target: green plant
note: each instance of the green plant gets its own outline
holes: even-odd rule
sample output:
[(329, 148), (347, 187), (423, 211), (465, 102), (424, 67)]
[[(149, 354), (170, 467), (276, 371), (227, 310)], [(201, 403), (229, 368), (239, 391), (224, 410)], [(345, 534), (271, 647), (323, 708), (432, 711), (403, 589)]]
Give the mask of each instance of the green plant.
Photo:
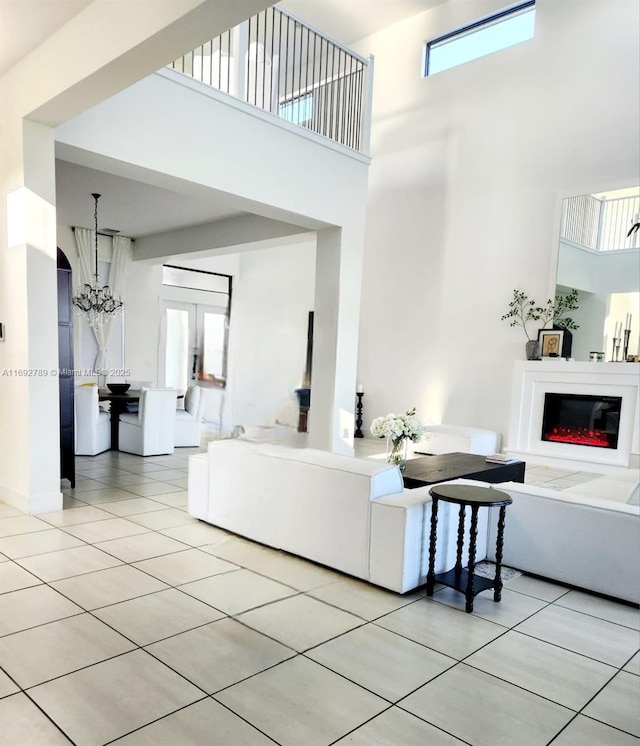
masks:
[(565, 315), (570, 311), (578, 309), (578, 289), (572, 289), (568, 295), (556, 295), (554, 299), (548, 299), (544, 306), (538, 306), (534, 300), (529, 298), (526, 293), (518, 290), (513, 290), (513, 297), (509, 305), (509, 311), (501, 317), (501, 320), (508, 320), (511, 326), (522, 326), (528, 340), (532, 339), (527, 330), (527, 322), (542, 322), (540, 329), (545, 328), (551, 323), (568, 330), (576, 329), (580, 326), (570, 317)]
[(569, 312), (579, 309), (578, 298), (578, 289), (572, 289), (570, 293), (566, 295), (555, 295), (552, 323), (556, 325), (568, 330), (574, 330), (580, 328), (570, 316), (564, 316)]

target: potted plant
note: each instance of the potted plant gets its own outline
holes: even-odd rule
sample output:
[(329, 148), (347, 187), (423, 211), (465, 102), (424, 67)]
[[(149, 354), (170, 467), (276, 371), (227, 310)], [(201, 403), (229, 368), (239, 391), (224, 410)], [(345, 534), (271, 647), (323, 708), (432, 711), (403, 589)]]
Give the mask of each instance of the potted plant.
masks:
[[(518, 290), (513, 290), (513, 297), (509, 305), (509, 311), (501, 317), (501, 320), (508, 320), (511, 326), (521, 326), (527, 338), (526, 349), (526, 356), (528, 360), (540, 360), (540, 352), (538, 340), (531, 337), (527, 329), (527, 322), (541, 322), (541, 329), (547, 328), (549, 324), (566, 331), (578, 329), (579, 325), (566, 313), (578, 309), (578, 289), (572, 289), (568, 295), (557, 295), (552, 299), (548, 299), (544, 306), (539, 306), (523, 292)], [(570, 349), (563, 348), (563, 355), (570, 353)], [(567, 333), (567, 338), (570, 345), (570, 337)]]

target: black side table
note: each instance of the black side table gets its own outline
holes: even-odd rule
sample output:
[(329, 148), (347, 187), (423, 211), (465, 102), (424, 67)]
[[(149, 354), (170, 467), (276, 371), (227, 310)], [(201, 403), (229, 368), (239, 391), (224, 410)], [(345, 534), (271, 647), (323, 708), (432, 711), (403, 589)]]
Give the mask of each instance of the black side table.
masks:
[[(466, 600), (465, 610), (468, 614), (473, 611), (474, 596), (485, 590), (494, 588), (494, 602), (500, 602), (502, 589), (501, 570), (506, 506), (512, 503), (510, 496), (502, 491), (469, 485), (450, 485), (444, 484), (431, 488), (430, 493), (432, 501), (429, 566), (427, 578), (427, 596), (433, 596), (435, 582), (438, 582), (465, 594)], [(434, 570), (436, 549), (438, 500), (460, 505), (458, 532), (456, 565), (453, 569), (436, 575)], [(494, 579), (488, 579), (474, 574), (477, 531), (478, 511), (480, 507), (495, 507), (500, 507), (496, 549), (496, 573)], [(471, 507), (471, 517), (468, 566), (465, 570), (462, 566), (462, 558), (465, 530), (465, 517), (466, 507)]]

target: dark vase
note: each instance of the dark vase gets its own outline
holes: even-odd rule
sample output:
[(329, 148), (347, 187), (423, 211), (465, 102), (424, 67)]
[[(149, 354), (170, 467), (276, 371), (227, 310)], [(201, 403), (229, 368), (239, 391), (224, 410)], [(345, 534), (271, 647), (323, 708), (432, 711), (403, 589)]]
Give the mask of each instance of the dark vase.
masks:
[(525, 347), (527, 360), (540, 360), (540, 346), (538, 340), (528, 340)]

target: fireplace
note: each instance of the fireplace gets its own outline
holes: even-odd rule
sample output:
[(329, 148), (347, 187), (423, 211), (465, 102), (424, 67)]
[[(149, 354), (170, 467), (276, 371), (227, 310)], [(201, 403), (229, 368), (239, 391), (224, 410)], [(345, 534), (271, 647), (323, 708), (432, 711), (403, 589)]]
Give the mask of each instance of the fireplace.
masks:
[(637, 463), (640, 450), (640, 365), (633, 363), (590, 363), (559, 361), (518, 361), (514, 366), (511, 412), (507, 452), (521, 459), (559, 467), (605, 471)]
[(541, 437), (545, 441), (582, 446), (617, 449), (622, 396), (599, 396), (559, 393), (545, 393)]

